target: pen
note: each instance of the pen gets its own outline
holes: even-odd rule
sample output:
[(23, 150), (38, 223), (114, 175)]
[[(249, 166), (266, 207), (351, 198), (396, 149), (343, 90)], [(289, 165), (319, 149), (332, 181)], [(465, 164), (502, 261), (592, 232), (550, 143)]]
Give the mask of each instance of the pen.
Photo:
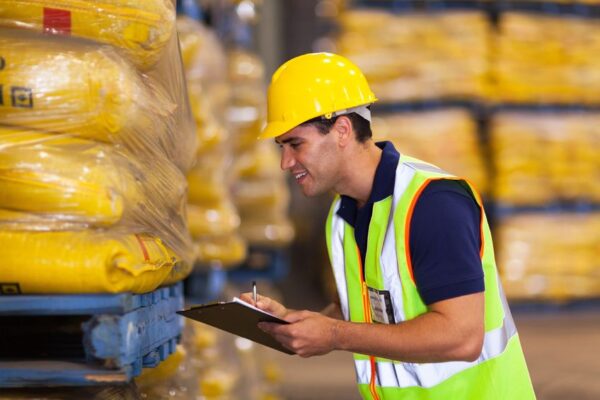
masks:
[(257, 294), (256, 281), (254, 281), (252, 282), (253, 288), (253, 297), (254, 305), (258, 304), (257, 303)]

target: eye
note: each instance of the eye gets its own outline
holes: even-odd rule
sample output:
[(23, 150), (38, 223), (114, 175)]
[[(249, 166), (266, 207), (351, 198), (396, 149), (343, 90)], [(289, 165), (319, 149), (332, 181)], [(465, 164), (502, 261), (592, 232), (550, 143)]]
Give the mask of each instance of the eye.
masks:
[(291, 145), (290, 146), (294, 149), (298, 148), (301, 144), (300, 142), (293, 142), (289, 144)]

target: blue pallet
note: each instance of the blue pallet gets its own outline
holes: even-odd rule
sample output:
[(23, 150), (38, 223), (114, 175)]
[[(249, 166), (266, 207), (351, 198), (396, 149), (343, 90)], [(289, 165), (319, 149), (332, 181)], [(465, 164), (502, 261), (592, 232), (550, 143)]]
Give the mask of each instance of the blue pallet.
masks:
[(154, 367), (174, 351), (183, 329), (183, 318), (175, 313), (183, 308), (183, 288), (181, 283), (145, 294), (30, 296), (0, 296), (0, 316), (10, 318), (14, 316), (32, 318), (47, 316), (90, 316), (81, 325), (81, 339), (85, 357), (77, 360), (26, 360), (0, 359), (0, 387), (52, 386), (113, 384), (126, 382), (140, 374), (143, 367)]

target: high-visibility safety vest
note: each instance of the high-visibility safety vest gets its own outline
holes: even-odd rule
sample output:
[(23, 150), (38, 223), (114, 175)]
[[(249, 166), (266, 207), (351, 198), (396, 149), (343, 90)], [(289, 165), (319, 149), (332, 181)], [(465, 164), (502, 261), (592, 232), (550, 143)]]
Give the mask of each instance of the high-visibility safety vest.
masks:
[[(354, 359), (359, 390), (365, 399), (445, 399), (507, 400), (536, 399), (516, 329), (499, 280), (495, 263), (491, 235), (480, 198), (474, 189), (464, 180), (458, 180), (468, 188), (481, 210), (481, 257), (484, 274), (485, 292), (485, 336), (482, 352), (475, 362), (409, 363), (354, 353)], [(327, 222), (326, 234), (329, 253), (342, 309), (345, 320), (360, 323), (374, 323), (370, 294), (389, 292), (393, 314), (389, 320), (399, 323), (412, 319), (427, 312), (427, 308), (419, 294), (413, 277), (409, 245), (409, 228), (414, 207), (422, 191), (431, 181), (439, 179), (459, 179), (434, 166), (402, 154), (397, 167), (393, 195), (374, 203), (368, 234), (368, 241), (364, 269), (354, 234), (354, 228), (337, 215), (341, 201), (339, 197), (334, 200)]]

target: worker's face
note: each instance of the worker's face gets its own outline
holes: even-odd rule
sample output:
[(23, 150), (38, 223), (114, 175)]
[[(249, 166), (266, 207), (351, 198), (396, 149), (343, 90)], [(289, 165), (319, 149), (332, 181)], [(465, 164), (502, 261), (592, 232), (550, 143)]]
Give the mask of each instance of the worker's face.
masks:
[(315, 196), (335, 189), (338, 179), (339, 157), (335, 135), (331, 132), (325, 135), (321, 134), (314, 126), (299, 126), (276, 138), (281, 150), (281, 168), (290, 172), (295, 180), (301, 187), (303, 194), (307, 196)]

